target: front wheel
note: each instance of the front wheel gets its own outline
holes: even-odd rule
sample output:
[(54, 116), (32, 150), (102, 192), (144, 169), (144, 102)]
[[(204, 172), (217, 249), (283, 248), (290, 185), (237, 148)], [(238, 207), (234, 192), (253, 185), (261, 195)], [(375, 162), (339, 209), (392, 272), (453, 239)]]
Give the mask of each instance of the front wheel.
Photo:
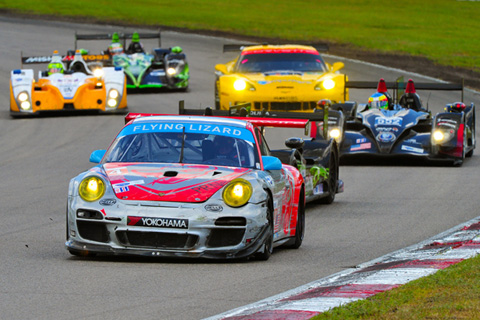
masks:
[(333, 151), (330, 155), (329, 166), (329, 176), (327, 182), (327, 187), (328, 195), (318, 200), (317, 202), (321, 204), (330, 204), (334, 202), (335, 197), (337, 189), (338, 179), (338, 167), (336, 159), (335, 154)]
[(273, 210), (271, 207), (269, 199), (267, 201), (267, 218), (268, 222), (267, 231), (267, 236), (264, 243), (260, 249), (261, 250), (257, 251), (254, 255), (254, 258), (257, 260), (264, 261), (268, 260), (273, 252), (273, 217)]
[(305, 229), (305, 199), (303, 189), (302, 191), (299, 199), (297, 217), (296, 230), (294, 238), (290, 240), (288, 244), (285, 246), (288, 248), (294, 249), (298, 249), (301, 245), (303, 241), (304, 237)]

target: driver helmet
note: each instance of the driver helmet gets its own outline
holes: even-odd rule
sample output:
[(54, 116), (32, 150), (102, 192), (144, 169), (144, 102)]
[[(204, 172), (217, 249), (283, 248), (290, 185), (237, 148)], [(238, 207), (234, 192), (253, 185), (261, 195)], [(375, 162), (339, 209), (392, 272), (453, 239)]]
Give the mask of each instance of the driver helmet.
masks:
[(124, 52), (122, 44), (118, 42), (114, 42), (109, 46), (108, 50), (110, 54), (110, 55), (114, 56), (115, 55), (122, 54)]
[(224, 156), (229, 154), (234, 150), (235, 144), (235, 139), (230, 137), (224, 136), (216, 136), (214, 140), (214, 147), (217, 152), (220, 156)]
[(176, 53), (181, 53), (183, 51), (181, 47), (180, 46), (176, 46), (171, 48), (171, 52)]
[(369, 97), (367, 105), (369, 109), (373, 108), (387, 110), (389, 106), (388, 104), (388, 100), (387, 96), (383, 93), (378, 92)]
[(64, 71), (64, 66), (62, 62), (62, 57), (59, 55), (58, 51), (55, 50), (53, 53), (51, 61), (48, 65), (47, 70), (47, 74), (49, 75), (57, 73), (63, 73)]

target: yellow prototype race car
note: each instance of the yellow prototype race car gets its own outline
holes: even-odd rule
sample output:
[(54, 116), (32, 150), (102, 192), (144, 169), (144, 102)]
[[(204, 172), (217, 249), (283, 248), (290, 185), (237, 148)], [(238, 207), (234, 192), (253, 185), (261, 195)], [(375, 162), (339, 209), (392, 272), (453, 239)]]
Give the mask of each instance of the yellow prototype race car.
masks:
[(311, 111), (317, 106), (317, 102), (322, 99), (328, 99), (334, 102), (343, 102), (348, 100), (348, 92), (345, 88), (346, 76), (338, 71), (344, 67), (344, 63), (336, 62), (331, 65), (325, 62), (318, 50), (326, 50), (326, 46), (284, 45), (224, 45), (224, 52), (228, 51), (241, 50), (240, 56), (225, 64), (216, 64), (215, 69), (216, 76), (215, 93), (215, 103), (216, 109), (228, 110), (231, 105), (250, 103), (252, 110), (301, 111)]
[(43, 112), (66, 111), (96, 111), (104, 113), (125, 113), (127, 109), (126, 84), (125, 76), (122, 68), (111, 67), (103, 68), (97, 64), (88, 63), (84, 60), (98, 60), (98, 57), (87, 55), (83, 56), (79, 50), (73, 55), (60, 56), (56, 50), (52, 56), (28, 57), (22, 57), (22, 64), (31, 64), (38, 63), (49, 64), (47, 71), (39, 71), (37, 79), (34, 78), (34, 69), (17, 69), (11, 71), (10, 86), (10, 113), (12, 117), (36, 115)]

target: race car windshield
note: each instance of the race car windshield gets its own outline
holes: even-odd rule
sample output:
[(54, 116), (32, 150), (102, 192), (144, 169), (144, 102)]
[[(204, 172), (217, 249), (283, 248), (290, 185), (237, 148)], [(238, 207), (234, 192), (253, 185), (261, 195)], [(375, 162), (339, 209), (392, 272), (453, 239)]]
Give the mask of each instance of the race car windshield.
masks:
[(255, 154), (254, 144), (249, 141), (232, 137), (217, 135), (186, 132), (151, 132), (145, 133), (131, 134), (120, 136), (114, 141), (106, 156), (106, 162), (125, 162), (158, 163), (179, 163), (217, 165), (237, 167), (254, 168), (258, 158)]
[(250, 54), (242, 55), (237, 62), (236, 67), (236, 72), (243, 73), (263, 73), (275, 71), (286, 71), (309, 72), (326, 72), (326, 66), (320, 55), (305, 53), (260, 53), (258, 54)]

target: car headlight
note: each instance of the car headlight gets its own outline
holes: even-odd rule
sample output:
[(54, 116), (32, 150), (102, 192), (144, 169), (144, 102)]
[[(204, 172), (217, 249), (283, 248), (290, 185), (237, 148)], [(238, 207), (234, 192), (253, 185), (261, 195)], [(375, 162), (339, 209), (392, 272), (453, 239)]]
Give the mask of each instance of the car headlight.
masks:
[(339, 141), (341, 137), (341, 132), (339, 128), (333, 128), (329, 130), (329, 136), (337, 141)]
[(446, 130), (436, 129), (433, 133), (432, 137), (434, 142), (438, 144), (446, 142), (452, 139), (454, 135), (454, 130)]
[(119, 94), (119, 92), (115, 89), (113, 89), (109, 91), (109, 98), (115, 99), (118, 98)]
[(334, 80), (330, 79), (327, 79), (319, 83), (315, 86), (315, 90), (321, 90), (325, 89), (326, 90), (330, 90), (334, 88), (335, 86), (336, 85)]
[(104, 73), (103, 69), (99, 68), (98, 68), (94, 70), (93, 73), (96, 78), (102, 78), (104, 74)]
[(241, 79), (239, 79), (235, 81), (233, 85), (235, 90), (240, 91), (241, 91), (245, 90), (247, 85), (245, 81)]
[(29, 100), (29, 96), (27, 92), (21, 92), (17, 97), (17, 98), (20, 103), (20, 108), (23, 110), (30, 110), (31, 108), (31, 104)]
[(115, 89), (111, 89), (108, 94), (107, 102), (107, 106), (111, 108), (113, 108), (117, 106), (118, 102), (117, 100), (119, 97), (120, 96), (118, 91)]
[(79, 190), (78, 191), (81, 198), (86, 201), (91, 202), (95, 201), (99, 199), (104, 195), (105, 191), (105, 185), (102, 179), (93, 175), (82, 180), (79, 186)]
[(252, 188), (251, 183), (243, 179), (235, 179), (228, 184), (225, 188), (223, 192), (223, 199), (226, 204), (231, 207), (238, 207), (242, 206), (246, 204), (250, 198), (252, 194)]
[(172, 67), (169, 67), (167, 70), (167, 74), (171, 76), (175, 75), (177, 73), (176, 68)]

